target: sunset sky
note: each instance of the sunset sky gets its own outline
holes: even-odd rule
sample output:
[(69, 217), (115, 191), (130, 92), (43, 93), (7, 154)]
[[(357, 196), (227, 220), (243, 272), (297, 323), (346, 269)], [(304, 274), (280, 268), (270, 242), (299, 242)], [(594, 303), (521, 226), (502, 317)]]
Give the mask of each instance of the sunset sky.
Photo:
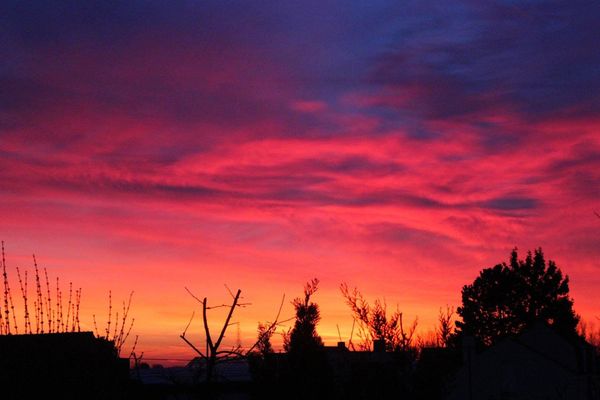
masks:
[[(287, 298), (282, 317), (293, 316), (292, 301), (307, 280), (317, 276), (322, 282), (316, 296), (323, 318), (317, 329), (328, 345), (338, 341), (336, 324), (347, 341), (353, 323), (339, 291), (340, 282), (359, 287), (368, 299), (385, 298), (390, 309), (398, 306), (409, 321), (418, 316), (421, 333), (432, 329), (440, 306), (460, 306), (460, 290), (484, 268), (506, 260), (515, 245), (522, 253), (540, 246), (570, 278), (575, 310), (589, 321), (600, 315), (600, 219), (593, 213), (600, 210), (600, 3), (596, 1), (396, 1), (78, 1), (2, 2), (0, 13), (0, 239), (5, 240), (9, 273), (17, 266), (32, 267), (31, 253), (53, 275), (82, 288), (82, 327), (91, 328), (91, 314), (106, 318), (108, 290), (118, 302), (135, 290), (131, 312), (136, 318), (134, 329), (146, 358), (190, 359), (194, 354), (178, 337), (198, 304), (183, 287), (217, 305), (232, 300), (224, 285), (241, 290), (248, 307), (235, 312), (244, 344), (255, 336), (257, 322), (273, 319), (284, 292)], [(200, 318), (195, 319), (188, 334), (196, 343), (202, 341)], [(225, 340), (234, 344), (238, 331), (234, 325)], [(211, 323), (216, 331), (221, 315), (215, 313)]]

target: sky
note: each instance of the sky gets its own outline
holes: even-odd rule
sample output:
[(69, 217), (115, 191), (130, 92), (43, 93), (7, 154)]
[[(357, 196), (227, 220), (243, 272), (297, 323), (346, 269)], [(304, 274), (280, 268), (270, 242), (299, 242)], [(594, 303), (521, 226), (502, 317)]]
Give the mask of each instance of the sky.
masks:
[[(134, 291), (131, 313), (136, 319), (133, 331), (147, 359), (189, 360), (194, 354), (179, 337), (198, 304), (184, 288), (216, 305), (232, 301), (226, 287), (241, 290), (247, 307), (237, 310), (226, 343), (251, 343), (258, 321), (272, 320), (285, 293), (284, 318), (294, 315), (290, 301), (301, 294), (303, 283), (317, 276), (321, 282), (315, 298), (323, 317), (317, 329), (328, 345), (349, 338), (352, 322), (338, 285), (357, 286), (369, 300), (384, 298), (391, 310), (398, 307), (409, 322), (417, 316), (421, 333), (433, 329), (440, 307), (460, 305), (460, 289), (473, 281), (481, 269), (507, 260), (514, 246), (524, 255), (538, 246), (569, 276), (576, 311), (591, 322), (600, 316), (600, 217), (600, 121), (600, 4), (596, 1), (344, 1), (52, 1), (26, 2), (8, 0), (0, 7), (0, 237), (5, 243), (8, 269), (32, 267), (32, 252), (51, 275), (82, 288), (82, 327), (91, 329), (91, 314), (106, 320), (109, 290), (117, 304)], [(203, 341), (201, 318), (194, 318), (187, 334), (196, 344)], [(223, 314), (212, 309), (210, 326), (217, 330)]]

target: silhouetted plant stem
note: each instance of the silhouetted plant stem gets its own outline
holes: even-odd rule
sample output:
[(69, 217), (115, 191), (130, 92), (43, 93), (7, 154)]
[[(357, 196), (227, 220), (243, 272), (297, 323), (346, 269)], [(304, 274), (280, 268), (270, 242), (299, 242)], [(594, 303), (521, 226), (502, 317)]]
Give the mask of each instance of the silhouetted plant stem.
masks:
[(8, 299), (9, 289), (8, 279), (6, 269), (5, 258), (4, 241), (1, 242), (2, 256), (3, 282), (4, 284), (4, 314), (5, 312), (4, 325), (6, 334), (11, 334), (10, 320), (9, 301)]
[(69, 295), (67, 308), (66, 325), (66, 330), (70, 329), (69, 328), (69, 324), (71, 316), (72, 302), (72, 282), (69, 282)]
[(56, 281), (56, 297), (55, 324), (55, 329), (57, 332), (61, 332), (61, 328), (60, 323), (61, 323), (60, 310), (60, 296), (59, 283), (59, 279), (57, 276)]
[(62, 332), (61, 325), (61, 318), (60, 314), (61, 310), (60, 305), (60, 297), (61, 297), (59, 277), (56, 278), (55, 305), (55, 328), (56, 332)]
[(76, 290), (76, 320), (77, 332), (80, 332), (80, 321), (79, 317), (80, 305), (82, 290), (82, 288), (79, 288), (77, 292)]
[(208, 325), (207, 318), (207, 298), (205, 297), (202, 302), (203, 308), (203, 324), (205, 332), (207, 351), (206, 349), (207, 355), (207, 366), (206, 381), (211, 382), (212, 380), (213, 368), (216, 361), (216, 356), (213, 352), (213, 345)]
[(116, 343), (116, 339), (118, 327), (117, 320), (118, 322), (119, 315), (118, 310), (115, 315), (115, 319), (114, 330), (112, 338), (112, 341)]
[(36, 258), (34, 253), (33, 257), (36, 279), (37, 300), (36, 305), (36, 318), (39, 325), (38, 329), (36, 329), (36, 333), (44, 333), (44, 312), (43, 308), (44, 306), (41, 286), (40, 281), (39, 271)]
[(136, 347), (138, 342), (139, 336), (140, 335), (136, 335), (133, 346), (132, 347), (131, 353), (134, 354), (135, 354)]
[[(12, 314), (13, 324), (16, 334), (18, 334), (18, 327), (16, 315), (14, 306), (11, 292), (10, 287), (8, 280), (8, 276), (6, 270), (5, 258), (4, 247), (4, 242), (2, 242), (2, 262), (4, 279), (5, 291), (5, 295), (7, 294), (10, 307)], [(7, 323), (8, 333), (11, 334), (10, 325), (8, 315), (8, 309), (6, 315)]]
[(47, 294), (45, 302), (46, 306), (46, 310), (48, 327), (48, 330), (51, 334), (53, 331), (53, 321), (51, 297), (50, 291), (50, 287), (48, 275), (46, 267), (45, 266), (43, 270), (44, 272), (45, 279), (46, 285), (46, 290)]
[[(122, 347), (126, 341), (129, 336), (135, 321), (135, 318), (132, 318), (131, 322), (128, 329), (123, 338), (120, 339), (118, 345), (117, 349), (120, 354)], [(137, 340), (137, 334), (136, 336), (136, 342)]]
[(119, 316), (119, 312), (116, 312), (114, 318), (114, 325), (112, 321), (112, 292), (109, 290), (109, 296), (108, 317), (106, 325), (103, 331), (105, 335), (101, 336), (99, 334), (96, 317), (97, 316), (93, 315), (94, 330), (97, 337), (102, 337), (109, 341), (112, 341), (118, 354), (120, 354), (125, 343), (130, 334), (135, 321), (133, 318), (126, 331), (128, 321), (132, 298), (134, 292), (132, 291), (129, 296), (127, 303), (124, 301), (122, 307), (123, 311), (120, 318)]
[(16, 267), (17, 274), (22, 295), (23, 299), (24, 309), (24, 317), (25, 333), (31, 333), (31, 325), (29, 319), (28, 303), (27, 292), (27, 269), (24, 273), (25, 280), (25, 284), (21, 278), (20, 269)]
[(120, 328), (118, 334), (116, 334), (116, 324), (115, 327), (115, 336), (113, 339), (118, 351), (120, 352), (122, 346), (127, 339), (134, 323), (135, 319), (133, 319), (126, 333), (125, 328), (126, 325), (132, 298), (134, 292), (132, 291), (130, 295), (127, 303), (123, 302), (123, 311), (122, 318), (120, 322)]
[(100, 337), (99, 332), (98, 334), (98, 330), (95, 314), (94, 314), (92, 315), (93, 319), (94, 330), (96, 337)]
[(108, 294), (109, 299), (108, 310), (108, 317), (107, 326), (105, 331), (106, 335), (106, 339), (109, 340), (110, 335), (110, 331), (112, 312), (112, 298), (111, 291), (109, 291), (109, 296)]

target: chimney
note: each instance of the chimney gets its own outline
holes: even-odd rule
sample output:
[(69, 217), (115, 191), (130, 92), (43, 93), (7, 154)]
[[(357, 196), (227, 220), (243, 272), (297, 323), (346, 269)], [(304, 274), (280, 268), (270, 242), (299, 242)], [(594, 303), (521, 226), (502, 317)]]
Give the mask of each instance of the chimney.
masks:
[(386, 347), (385, 340), (383, 339), (375, 339), (377, 340), (373, 340), (373, 352), (378, 353), (382, 353), (386, 351)]
[(337, 349), (342, 351), (346, 350), (346, 346), (344, 341), (340, 341), (338, 342), (337, 343)]

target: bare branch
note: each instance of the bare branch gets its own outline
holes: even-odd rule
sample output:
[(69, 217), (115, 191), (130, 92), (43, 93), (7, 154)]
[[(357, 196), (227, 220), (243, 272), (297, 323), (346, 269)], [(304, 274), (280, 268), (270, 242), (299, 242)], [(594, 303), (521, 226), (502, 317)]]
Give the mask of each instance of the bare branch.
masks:
[[(221, 304), (221, 305), (207, 307), (207, 310), (215, 309), (220, 308), (230, 308), (234, 307), (234, 306), (225, 304)], [(250, 305), (253, 303), (237, 303), (235, 306), (236, 307), (245, 307)]]
[(232, 291), (230, 289), (225, 283), (224, 285), (225, 287), (233, 299), (234, 298), (236, 297), (234, 296)]
[(182, 334), (181, 336), (185, 336), (186, 333), (189, 327), (190, 326), (195, 314), (195, 311), (193, 311), (192, 315)]
[(353, 318), (353, 321), (350, 335), (349, 342), (349, 347), (353, 349), (351, 350), (354, 350), (354, 345), (352, 341), (353, 337), (354, 330), (356, 322), (356, 319)]
[(218, 348), (224, 336), (227, 327), (231, 318), (236, 305), (238, 300), (241, 293), (242, 292), (239, 288), (234, 298), (234, 300), (231, 308), (230, 309), (222, 329), (220, 334), (214, 346), (215, 350)]
[(203, 306), (203, 323), (205, 331), (206, 336), (207, 346), (210, 349), (211, 353), (214, 352), (215, 348), (213, 347), (213, 343), (211, 337), (208, 325), (206, 312), (207, 310), (207, 298), (204, 298), (202, 302)]
[(245, 357), (246, 355), (246, 353), (240, 350), (222, 350), (215, 353), (217, 356), (224, 355), (228, 356), (231, 355), (235, 355), (241, 357)]
[[(285, 300), (285, 294), (283, 294), (281, 302), (276, 315), (275, 319), (263, 332), (257, 339), (257, 341), (246, 351), (246, 355), (252, 352), (258, 345), (264, 337), (271, 334), (276, 329), (279, 324), (278, 320), (280, 316)], [(286, 322), (291, 320), (295, 318), (291, 318), (281, 322)]]
[(180, 334), (180, 338), (186, 342), (190, 347), (204, 359), (207, 359), (207, 357), (192, 343), (182, 334), (181, 336)]
[(202, 303), (202, 301), (196, 296), (186, 287), (184, 287), (187, 292), (195, 299), (199, 302)]

